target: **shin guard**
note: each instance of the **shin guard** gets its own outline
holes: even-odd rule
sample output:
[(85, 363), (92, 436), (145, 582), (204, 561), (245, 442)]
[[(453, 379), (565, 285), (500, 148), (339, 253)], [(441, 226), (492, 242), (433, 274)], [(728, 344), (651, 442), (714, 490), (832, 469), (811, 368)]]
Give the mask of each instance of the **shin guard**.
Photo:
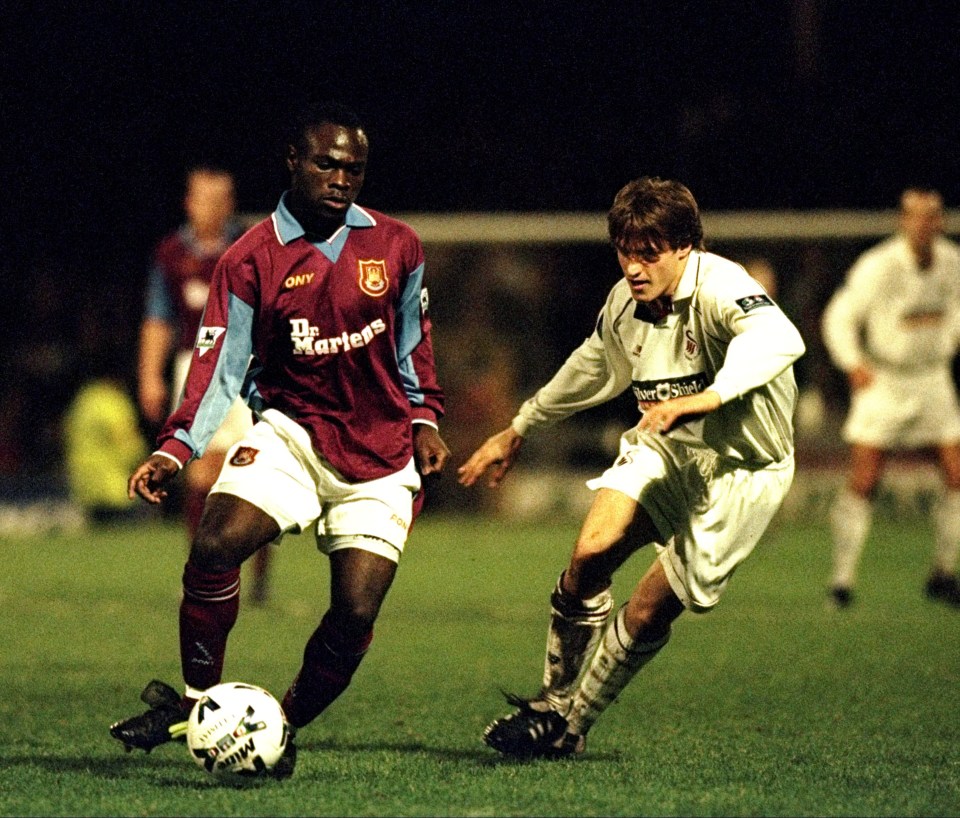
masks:
[(538, 698), (548, 703), (551, 708), (565, 715), (586, 662), (590, 659), (597, 646), (613, 605), (612, 596), (608, 589), (592, 598), (580, 600), (562, 590), (562, 573), (551, 596), (551, 616), (547, 637), (542, 688)]
[(669, 631), (661, 639), (648, 643), (637, 642), (630, 637), (624, 625), (624, 609), (622, 606), (607, 629), (574, 697), (568, 716), (568, 732), (584, 736), (599, 716), (618, 696), (637, 672), (659, 652), (669, 639)]

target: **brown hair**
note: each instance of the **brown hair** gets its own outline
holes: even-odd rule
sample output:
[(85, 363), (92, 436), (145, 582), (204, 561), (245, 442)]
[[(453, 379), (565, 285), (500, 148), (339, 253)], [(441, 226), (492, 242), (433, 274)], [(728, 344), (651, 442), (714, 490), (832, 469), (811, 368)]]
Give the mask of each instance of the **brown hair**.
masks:
[(626, 256), (645, 255), (691, 246), (697, 250), (703, 250), (703, 233), (698, 206), (690, 190), (679, 182), (652, 177), (641, 177), (628, 183), (617, 193), (607, 218), (609, 236), (614, 246)]

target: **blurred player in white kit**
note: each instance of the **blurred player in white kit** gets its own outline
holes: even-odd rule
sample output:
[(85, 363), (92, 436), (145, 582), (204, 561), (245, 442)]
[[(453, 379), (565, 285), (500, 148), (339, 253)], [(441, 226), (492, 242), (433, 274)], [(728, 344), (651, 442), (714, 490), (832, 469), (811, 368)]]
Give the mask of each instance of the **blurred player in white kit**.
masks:
[(934, 189), (911, 187), (901, 193), (898, 232), (859, 256), (824, 311), (822, 327), (824, 343), (835, 365), (847, 375), (851, 392), (850, 409), (841, 433), (851, 449), (847, 482), (835, 500), (830, 515), (834, 551), (827, 601), (841, 609), (852, 604), (858, 565), (871, 525), (874, 500), (890, 451), (907, 449), (935, 451), (945, 489), (933, 516), (935, 548), (925, 590), (929, 598), (960, 608), (960, 586), (955, 573), (960, 549), (960, 410), (950, 367), (957, 350), (960, 325), (960, 246), (944, 237), (945, 219), (942, 195)]

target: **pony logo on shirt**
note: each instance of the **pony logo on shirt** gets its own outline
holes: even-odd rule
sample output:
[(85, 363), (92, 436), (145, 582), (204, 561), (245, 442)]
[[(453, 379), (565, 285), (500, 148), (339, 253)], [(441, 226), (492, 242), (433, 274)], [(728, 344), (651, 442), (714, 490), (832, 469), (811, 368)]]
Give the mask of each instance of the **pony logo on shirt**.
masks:
[(359, 287), (365, 293), (374, 297), (379, 297), (386, 293), (389, 285), (389, 280), (386, 267), (385, 260), (358, 259), (359, 277)]

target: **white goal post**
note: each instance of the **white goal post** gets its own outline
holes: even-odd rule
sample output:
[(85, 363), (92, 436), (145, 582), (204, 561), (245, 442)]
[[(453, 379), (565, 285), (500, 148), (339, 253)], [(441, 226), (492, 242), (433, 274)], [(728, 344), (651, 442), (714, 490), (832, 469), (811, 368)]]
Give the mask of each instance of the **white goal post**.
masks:
[[(425, 244), (562, 244), (603, 242), (607, 240), (605, 212), (544, 211), (540, 212), (400, 212), (392, 215), (412, 226)], [(710, 241), (870, 239), (888, 235), (896, 228), (896, 209), (878, 210), (833, 209), (829, 210), (778, 210), (702, 211), (705, 238)], [(960, 236), (960, 209), (947, 210), (947, 234)], [(266, 213), (248, 213), (241, 218), (248, 227), (264, 218)]]
[[(425, 243), (461, 244), (468, 243), (544, 243), (549, 244), (602, 242), (607, 240), (605, 213), (575, 212), (497, 212), (429, 213), (398, 213), (398, 218), (413, 226)], [(727, 211), (701, 212), (704, 231), (707, 241), (853, 239), (883, 237), (895, 230), (897, 210), (836, 210)], [(947, 215), (947, 233), (960, 235), (960, 210), (948, 210)]]

